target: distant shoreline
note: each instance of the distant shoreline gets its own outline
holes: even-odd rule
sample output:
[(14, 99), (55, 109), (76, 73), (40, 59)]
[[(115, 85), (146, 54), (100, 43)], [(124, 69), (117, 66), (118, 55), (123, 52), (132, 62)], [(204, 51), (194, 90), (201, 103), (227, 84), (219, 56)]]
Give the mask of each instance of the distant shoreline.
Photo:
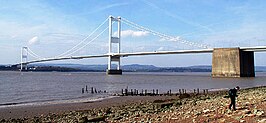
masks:
[[(27, 71), (31, 71), (33, 72), (37, 71), (46, 72), (56, 71), (59, 72), (105, 72), (107, 68), (107, 65), (89, 65), (69, 64), (40, 64), (34, 65), (28, 65)], [(124, 72), (211, 72), (211, 66), (203, 66), (205, 65), (200, 66), (180, 67), (158, 67), (151, 65), (143, 65), (134, 64), (130, 65), (125, 65), (120, 68), (122, 68)], [(2, 65), (1, 67), (0, 65), (0, 71), (2, 70), (19, 71), (20, 68), (16, 66), (6, 66)]]
[[(108, 65), (91, 65), (73, 64), (32, 64), (28, 65), (28, 71), (35, 72), (54, 72), (52, 71), (61, 72), (106, 72), (107, 66)], [(210, 72), (213, 70), (212, 69), (211, 65), (199, 65), (183, 67), (159, 67), (152, 65), (146, 65), (133, 64), (129, 65), (124, 65), (121, 67), (124, 73), (125, 72)], [(20, 68), (16, 66), (8, 65), (0, 65), (0, 71), (19, 71)], [(266, 72), (266, 66), (255, 66), (255, 72)]]

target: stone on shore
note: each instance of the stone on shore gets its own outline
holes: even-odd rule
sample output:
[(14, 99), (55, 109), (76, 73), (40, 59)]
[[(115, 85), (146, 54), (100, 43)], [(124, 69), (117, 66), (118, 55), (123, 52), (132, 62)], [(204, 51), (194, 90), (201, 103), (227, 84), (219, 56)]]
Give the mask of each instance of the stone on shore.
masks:
[(14, 119), (9, 120), (7, 119), (0, 119), (1, 122), (66, 122), (78, 122), (82, 123), (87, 122), (150, 122), (182, 122), (196, 122), (200, 123), (205, 122), (239, 122), (248, 123), (252, 122), (265, 123), (266, 121), (266, 113), (265, 115), (266, 107), (266, 87), (258, 87), (256, 88), (240, 90), (239, 95), (237, 99), (237, 109), (235, 112), (227, 108), (230, 102), (230, 98), (224, 98), (228, 94), (225, 92), (213, 93), (202, 95), (180, 95), (180, 97), (174, 97), (170, 100), (156, 100), (149, 102), (130, 103), (102, 109), (94, 109), (83, 111), (76, 111), (68, 112), (61, 114), (54, 114), (44, 115), (37, 117), (32, 118)]

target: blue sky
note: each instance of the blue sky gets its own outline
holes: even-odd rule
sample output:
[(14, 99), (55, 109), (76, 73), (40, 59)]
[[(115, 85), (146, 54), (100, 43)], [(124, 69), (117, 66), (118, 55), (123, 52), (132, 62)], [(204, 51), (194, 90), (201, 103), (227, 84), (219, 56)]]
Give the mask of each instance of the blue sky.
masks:
[[(266, 1), (254, 0), (247, 1), (243, 0), (236, 0), (232, 1), (226, 0), (188, 0), (127, 0), (49, 0), (29, 0), (25, 1), (19, 0), (0, 0), (0, 60), (0, 64), (11, 64), (20, 62), (20, 50), (22, 46), (27, 46), (35, 53), (43, 57), (55, 57), (67, 51), (83, 40), (87, 36), (105, 20), (109, 15), (118, 16), (148, 28), (174, 37), (183, 39), (200, 44), (206, 44), (212, 47), (226, 47), (249, 46), (266, 45)], [(122, 52), (153, 51), (191, 49), (199, 49), (199, 47), (189, 46), (178, 42), (174, 40), (166, 40), (146, 32), (142, 32), (123, 23), (122, 26)], [(178, 66), (201, 65), (207, 65), (211, 64), (211, 54), (190, 54), (188, 55), (145, 56), (123, 58), (122, 64), (152, 64), (158, 66)], [(108, 32), (104, 32), (102, 35), (82, 49), (71, 55), (90, 55), (107, 53), (108, 49)], [(107, 59), (103, 58), (99, 59), (74, 60), (64, 61), (58, 63), (107, 64)], [(255, 59), (256, 65), (265, 65), (265, 53), (256, 53)], [(82, 47), (108, 26), (106, 22), (98, 31), (81, 44)], [(54, 64), (59, 62), (50, 62)], [(28, 59), (35, 59), (31, 57)]]

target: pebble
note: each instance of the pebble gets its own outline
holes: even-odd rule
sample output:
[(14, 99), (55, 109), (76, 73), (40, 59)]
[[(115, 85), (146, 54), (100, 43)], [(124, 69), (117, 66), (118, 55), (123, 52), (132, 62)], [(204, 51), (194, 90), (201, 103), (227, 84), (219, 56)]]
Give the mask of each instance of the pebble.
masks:
[[(180, 122), (184, 120), (188, 122), (201, 122), (196, 120), (202, 117), (202, 121), (214, 121), (215, 118), (219, 122), (230, 122), (230, 119), (235, 121), (231, 121), (233, 122), (246, 122), (246, 119), (251, 119), (251, 122), (257, 122), (261, 123), (266, 122), (266, 119), (257, 119), (264, 115), (265, 109), (261, 109), (258, 105), (266, 98), (264, 94), (255, 92), (259, 90), (243, 90), (237, 99), (237, 106), (238, 106), (236, 111), (232, 111), (228, 109), (229, 99), (227, 98), (223, 98), (224, 95), (216, 95), (215, 97), (209, 96), (203, 96), (181, 99), (183, 100), (175, 100), (171, 102), (161, 101), (162, 104), (160, 106), (160, 102), (154, 103), (130, 104), (125, 105), (121, 106), (108, 108), (100, 110), (101, 109), (95, 109), (88, 111), (82, 111), (72, 112), (66, 113), (62, 115), (58, 114), (50, 114), (49, 116), (45, 116), (37, 117), (33, 119), (24, 119), (25, 122), (32, 122), (36, 121), (43, 122), (85, 122), (91, 119), (87, 118), (88, 117), (106, 116), (105, 117), (106, 122), (140, 122), (141, 120), (144, 122), (166, 122), (170, 120), (176, 120)], [(266, 91), (266, 87), (264, 87), (265, 92)], [(254, 91), (254, 95), (252, 95), (253, 91)]]
[(205, 109), (207, 110), (203, 110), (203, 113), (206, 113), (210, 111), (209, 109)]
[(264, 114), (264, 112), (263, 111), (259, 111), (255, 114), (258, 116), (260, 116)]
[(250, 110), (246, 109), (243, 111), (245, 114), (250, 114), (252, 112)]
[(266, 118), (262, 119), (257, 121), (260, 123), (265, 123), (266, 122)]
[(241, 123), (245, 122), (245, 120), (240, 120)]

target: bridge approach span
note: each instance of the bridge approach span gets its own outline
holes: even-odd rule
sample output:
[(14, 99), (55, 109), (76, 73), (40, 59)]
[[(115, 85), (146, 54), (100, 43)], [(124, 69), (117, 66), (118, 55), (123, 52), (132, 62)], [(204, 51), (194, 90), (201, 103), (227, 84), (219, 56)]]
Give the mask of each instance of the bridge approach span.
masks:
[[(111, 56), (116, 57), (124, 57), (133, 56), (150, 55), (157, 55), (174, 54), (181, 54), (198, 53), (210, 53), (214, 50), (212, 49), (201, 49), (197, 50), (184, 50), (168, 51), (163, 51), (147, 52), (143, 52), (127, 53), (113, 53), (109, 54), (109, 53), (101, 55), (92, 55), (78, 56), (64, 57), (54, 58), (50, 58), (35, 60), (24, 62), (22, 64), (28, 64), (41, 62), (56, 61), (63, 60), (78, 59), (95, 58), (107, 57)], [(18, 64), (16, 65), (20, 65), (22, 63)]]
[[(50, 58), (35, 60), (24, 62), (22, 64), (28, 64), (41, 62), (56, 61), (63, 60), (78, 59), (95, 58), (110, 57), (108, 56), (121, 57), (135, 56), (150, 55), (158, 55), (175, 54), (185, 54), (208, 53), (212, 53), (214, 49), (199, 49), (195, 50), (185, 50), (167, 51), (160, 51), (148, 52), (144, 52), (126, 53), (110, 53), (99, 55), (92, 55), (78, 56), (64, 57), (54, 58)], [(266, 46), (261, 46), (257, 47), (240, 47), (239, 49), (243, 51), (247, 51), (260, 52), (266, 51)], [(22, 63), (20, 63), (16, 65), (20, 65)]]

